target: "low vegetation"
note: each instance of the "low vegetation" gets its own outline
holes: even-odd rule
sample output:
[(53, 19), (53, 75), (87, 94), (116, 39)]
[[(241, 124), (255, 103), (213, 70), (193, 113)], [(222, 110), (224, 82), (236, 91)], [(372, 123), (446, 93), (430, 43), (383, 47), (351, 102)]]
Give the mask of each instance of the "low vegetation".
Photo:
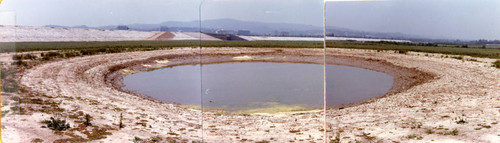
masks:
[[(115, 42), (21, 42), (15, 43), (15, 47), (16, 52), (35, 51), (60, 50), (65, 52), (64, 53), (48, 55), (44, 57), (68, 57), (86, 55), (92, 55), (102, 53), (114, 53), (132, 51), (141, 51), (162, 49), (180, 47), (199, 47), (200, 45), (199, 41), (117, 41)], [(452, 44), (419, 43), (415, 43), (379, 42), (367, 42), (345, 41), (327, 41), (327, 48), (369, 49), (381, 51), (386, 50), (392, 50), (404, 53), (411, 51), (418, 52), (437, 53), (477, 57), (495, 58), (500, 60), (500, 49), (491, 48), (491, 49), (474, 46), (467, 46)], [(236, 47), (271, 48), (323, 48), (323, 41), (201, 41), (201, 47)], [(0, 43), (0, 47), (12, 47), (12, 43)], [(33, 58), (29, 56), (25, 56), (26, 59)], [(13, 49), (11, 48), (3, 48), (6, 49)], [(7, 51), (0, 51), (1, 52), (9, 52)]]
[(498, 60), (493, 63), (493, 67), (500, 68), (500, 60)]
[(144, 141), (143, 140), (143, 139), (139, 137), (135, 136), (132, 140), (132, 142), (136, 143)]
[(120, 129), (125, 127), (124, 126), (124, 125), (122, 121), (123, 119), (123, 115), (124, 114), (120, 113), (119, 126)]
[(36, 138), (32, 140), (31, 143), (43, 143), (44, 140), (39, 138)]
[(66, 120), (56, 119), (52, 117), (51, 116), (50, 120), (45, 120), (41, 122), (47, 125), (46, 126), (46, 127), (52, 130), (57, 131), (62, 131), (70, 128), (70, 124), (65, 122), (67, 121)]
[(466, 119), (463, 117), (458, 117), (454, 119), (456, 120), (455, 123), (460, 124), (467, 124), (468, 123)]
[(91, 118), (92, 118), (89, 114), (85, 114), (85, 120), (84, 125), (88, 126), (92, 126), (93, 125), (89, 122), (91, 122)]
[(414, 134), (410, 134), (412, 135), (408, 135), (407, 138), (410, 139), (415, 139), (422, 140), (423, 138), (424, 137), (420, 136)]
[(8, 92), (12, 93), (17, 92), (19, 88), (16, 79), (16, 72), (17, 72), (15, 68), (7, 68), (2, 65), (1, 72), (0, 70), (1, 84), (1, 91), (4, 92)]
[(443, 135), (458, 135), (459, 133), (460, 132), (456, 129), (451, 130), (453, 131), (444, 132)]

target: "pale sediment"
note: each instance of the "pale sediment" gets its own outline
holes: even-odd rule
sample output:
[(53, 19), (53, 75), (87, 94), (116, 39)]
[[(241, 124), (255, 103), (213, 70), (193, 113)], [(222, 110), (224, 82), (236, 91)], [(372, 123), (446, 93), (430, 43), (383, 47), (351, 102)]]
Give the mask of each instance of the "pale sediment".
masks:
[[(397, 54), (389, 51), (381, 52), (369, 50), (329, 49), (327, 63), (359, 67), (387, 73), (395, 77), (394, 87), (384, 96), (342, 109), (331, 109), (327, 111), (328, 132), (328, 137), (340, 132), (343, 140), (352, 141), (369, 139), (399, 141), (413, 141), (407, 135), (423, 136), (422, 141), (449, 141), (484, 142), (498, 140), (498, 123), (500, 99), (500, 71), (489, 66), (490, 59), (478, 59), (483, 62), (460, 61), (455, 59), (441, 58), (438, 53), (425, 56), (421, 53)], [(206, 142), (234, 142), (244, 139), (256, 141), (266, 140), (280, 142), (296, 141), (301, 142), (322, 142), (323, 136), (322, 128), (324, 119), (321, 111), (314, 111), (298, 113), (285, 113), (273, 115), (218, 115), (214, 113), (203, 113), (203, 123), (201, 111), (181, 108), (176, 105), (150, 100), (119, 90), (120, 73), (116, 72), (122, 69), (136, 70), (147, 69), (143, 64), (153, 64), (154, 60), (169, 60), (168, 65), (197, 64), (199, 52), (195, 47), (169, 50), (108, 54), (74, 58), (42, 64), (24, 72), (20, 81), (23, 87), (31, 92), (52, 96), (62, 102), (60, 106), (68, 111), (81, 110), (91, 114), (95, 119), (95, 125), (111, 125), (117, 122), (119, 114), (124, 113), (124, 123), (128, 126), (119, 130), (112, 130), (113, 134), (101, 140), (105, 142), (127, 142), (135, 136), (146, 138), (156, 135), (179, 138), (185, 140), (200, 140), (202, 135)], [(245, 55), (256, 57), (253, 61), (275, 62), (322, 63), (322, 49), (235, 48), (207, 48), (203, 50), (203, 64), (233, 61), (232, 57)], [(29, 125), (51, 115), (38, 113), (30, 115), (2, 118), (2, 126), (7, 121), (6, 127), (21, 130), (25, 128), (13, 126), (15, 121), (25, 117), (27, 120), (16, 123)], [(36, 128), (24, 133), (18, 133), (19, 138), (27, 140), (49, 130), (45, 128)], [(469, 124), (455, 124), (453, 117), (464, 116)], [(457, 128), (459, 135), (440, 135), (436, 132), (445, 132)], [(477, 124), (487, 124), (491, 127), (476, 131)], [(145, 127), (135, 123), (143, 119), (150, 127)], [(427, 129), (435, 130), (435, 134), (425, 134)], [(70, 101), (59, 96), (74, 97)], [(167, 134), (172, 131), (179, 135)], [(438, 129), (440, 126), (449, 130)]]

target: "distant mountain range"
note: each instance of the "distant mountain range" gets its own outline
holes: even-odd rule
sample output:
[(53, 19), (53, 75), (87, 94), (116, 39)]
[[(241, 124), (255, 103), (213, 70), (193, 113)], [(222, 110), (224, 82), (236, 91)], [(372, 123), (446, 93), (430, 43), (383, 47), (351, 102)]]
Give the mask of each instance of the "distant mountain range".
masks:
[[(280, 23), (270, 23), (250, 21), (244, 21), (232, 19), (213, 19), (211, 20), (204, 20), (202, 23), (202, 32), (213, 33), (222, 29), (230, 34), (235, 34), (239, 30), (249, 30), (252, 35), (290, 36), (319, 37), (323, 36), (323, 27), (302, 24)], [(327, 27), (327, 35), (330, 36), (346, 37), (367, 38), (393, 39), (402, 40), (409, 40), (417, 42), (451, 42), (456, 40), (444, 39), (431, 39), (420, 36), (400, 33), (393, 33), (371, 32), (355, 30), (337, 27)], [(199, 21), (189, 21), (185, 22), (175, 21), (168, 21), (156, 24), (131, 24), (127, 25), (131, 30), (148, 31), (158, 31), (168, 29), (167, 31), (178, 32), (176, 31), (193, 32), (199, 32)], [(46, 27), (59, 27), (72, 28), (95, 29), (116, 29), (118, 25), (112, 25), (96, 27), (89, 27), (85, 25), (75, 26), (72, 27), (56, 25), (46, 25)]]

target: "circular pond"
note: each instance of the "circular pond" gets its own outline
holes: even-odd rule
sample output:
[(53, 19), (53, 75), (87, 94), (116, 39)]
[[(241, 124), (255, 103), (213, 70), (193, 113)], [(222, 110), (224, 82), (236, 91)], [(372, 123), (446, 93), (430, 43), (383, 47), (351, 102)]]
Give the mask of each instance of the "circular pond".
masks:
[[(188, 65), (165, 68), (147, 72), (141, 72), (124, 77), (124, 85), (123, 89), (140, 93), (165, 102), (174, 102), (179, 104), (200, 106), (203, 99), (203, 107), (209, 109), (223, 109), (229, 111), (265, 112), (276, 110), (288, 111), (321, 108), (323, 104), (323, 66), (315, 64), (277, 63), (253, 62), (227, 63), (203, 65), (201, 78), (199, 65)], [(334, 65), (327, 65), (327, 106), (333, 106), (358, 102), (385, 94), (393, 85), (393, 77), (384, 73), (353, 67)]]

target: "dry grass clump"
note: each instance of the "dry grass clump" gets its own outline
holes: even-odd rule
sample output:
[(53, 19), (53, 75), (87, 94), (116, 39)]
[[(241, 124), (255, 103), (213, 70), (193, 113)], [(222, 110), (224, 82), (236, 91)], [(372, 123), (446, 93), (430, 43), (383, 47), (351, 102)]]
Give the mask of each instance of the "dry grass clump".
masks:
[(493, 67), (500, 68), (500, 60), (496, 60), (498, 61), (493, 62)]

